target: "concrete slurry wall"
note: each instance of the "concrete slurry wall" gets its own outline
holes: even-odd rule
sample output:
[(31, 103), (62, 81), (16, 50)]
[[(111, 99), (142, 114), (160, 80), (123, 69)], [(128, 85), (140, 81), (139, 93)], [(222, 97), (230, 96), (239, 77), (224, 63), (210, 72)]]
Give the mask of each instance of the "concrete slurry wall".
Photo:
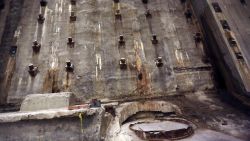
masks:
[[(203, 71), (195, 69), (210, 66), (202, 61), (202, 50), (197, 48), (193, 39), (193, 34), (199, 31), (194, 23), (187, 23), (184, 14), (185, 10), (179, 1), (173, 0), (153, 0), (148, 2), (148, 8), (139, 0), (122, 0), (120, 5), (122, 16), (122, 22), (115, 20), (115, 8), (112, 0), (78, 0), (75, 6), (71, 6), (70, 1), (66, 0), (48, 0), (48, 4), (46, 8), (42, 10), (37, 0), (23, 0), (22, 10), (17, 14), (21, 16), (21, 20), (16, 28), (20, 36), (17, 40), (18, 50), (16, 56), (12, 58), (8, 69), (2, 68), (8, 75), (1, 73), (5, 79), (2, 84), (1, 101), (9, 103), (20, 103), (26, 95), (39, 93), (72, 92), (78, 97), (84, 100), (95, 98), (115, 98), (137, 96), (140, 94), (151, 95), (167, 95), (176, 92), (176, 88), (183, 93), (195, 90), (200, 90), (213, 89), (213, 83), (211, 79), (211, 69)], [(31, 77), (28, 72), (28, 65), (31, 63), (39, 67), (39, 72), (35, 77)], [(70, 59), (75, 66), (74, 74), (65, 72), (65, 60)], [(37, 39), (41, 44), (41, 48), (39, 53), (32, 53), (32, 42)], [(119, 66), (119, 59), (123, 57), (127, 58), (128, 70), (121, 70)], [(127, 45), (123, 48), (118, 46), (118, 36), (123, 33)], [(37, 23), (37, 16), (42, 11), (44, 12), (45, 20), (43, 25)], [(155, 60), (159, 56), (163, 57), (164, 66), (160, 68), (156, 67)], [(70, 10), (76, 11), (77, 20), (74, 22), (69, 22)], [(67, 37), (72, 36), (75, 43), (75, 47), (71, 48), (67, 46)], [(153, 32), (156, 34), (160, 44), (154, 46), (151, 41)], [(151, 10), (152, 18), (148, 20), (145, 16), (146, 7)], [(139, 81), (137, 76), (141, 71), (143, 74), (143, 79)], [(3, 58), (8, 58), (8, 53)], [(186, 68), (192, 68), (187, 71)], [(16, 19), (15, 22), (20, 20)]]
[[(244, 104), (249, 105), (246, 95), (249, 95), (248, 88), (248, 77), (250, 76), (245, 71), (247, 72), (247, 68), (242, 68), (242, 64), (237, 60), (234, 53), (230, 49), (232, 48), (229, 44), (227, 40), (224, 32), (225, 32), (220, 23), (219, 18), (225, 19), (229, 24), (231, 28), (232, 32), (236, 37), (237, 43), (243, 55), (248, 52), (244, 49), (248, 47), (241, 41), (247, 37), (240, 36), (244, 33), (237, 29), (240, 28), (240, 29), (245, 28), (247, 32), (249, 26), (245, 25), (246, 20), (244, 16), (248, 14), (245, 13), (247, 7), (240, 4), (240, 1), (228, 1), (204, 0), (191, 0), (192, 4), (196, 14), (199, 18), (198, 19), (202, 26), (206, 36), (206, 41), (209, 45), (207, 49), (211, 51), (215, 65), (219, 68), (228, 88), (241, 102), (244, 101)], [(216, 14), (211, 4), (213, 2), (218, 2), (222, 9), (222, 13)], [(238, 18), (237, 16), (233, 18), (230, 14), (230, 8), (232, 9), (231, 13), (234, 13), (234, 16), (238, 14)], [(244, 56), (248, 64), (247, 59), (248, 55)], [(238, 19), (237, 23), (234, 19)]]
[(224, 56), (220, 56), (223, 62), (224, 60), (226, 64), (225, 68), (226, 67), (228, 67), (229, 70), (230, 68), (231, 73), (235, 75), (232, 75), (238, 78), (236, 79), (240, 79), (239, 73), (237, 72), (237, 68), (235, 67), (233, 58), (229, 50), (228, 49), (230, 45), (226, 42), (226, 38), (224, 34), (223, 30), (219, 23), (214, 14), (215, 14), (213, 8), (212, 10), (210, 6), (207, 6), (205, 10), (204, 17), (206, 18), (206, 22), (207, 22), (209, 26), (208, 28), (212, 30), (213, 34), (213, 36), (217, 38), (215, 38), (219, 48), (217, 50), (215, 47), (214, 51), (220, 52), (222, 54), (219, 54)]
[[(229, 43), (227, 38), (229, 36), (227, 32), (221, 28), (220, 27), (221, 31), (225, 44), (224, 48), (222, 47), (224, 46), (220, 46), (221, 49), (228, 49), (229, 50), (229, 54), (228, 54), (224, 57), (227, 64), (224, 66), (228, 65), (230, 69), (228, 72), (232, 73), (236, 83), (232, 85), (236, 85), (236, 93), (245, 96), (247, 95), (249, 99), (249, 81), (250, 83), (249, 76), (249, 39), (250, 35), (249, 12), (249, 4), (244, 6), (244, 5), (239, 2), (241, 1), (227, 0), (229, 1), (208, 0), (211, 2), (209, 3), (216, 2), (220, 5), (220, 6), (222, 10), (222, 14), (216, 14), (218, 25), (220, 25), (220, 24), (219, 20), (223, 19), (227, 21), (231, 29), (230, 35), (234, 38), (236, 38), (235, 39), (237, 43), (237, 47), (233, 47)], [(237, 59), (236, 57), (236, 53), (238, 53), (240, 52), (243, 58), (241, 59)], [(218, 26), (221, 27), (223, 26)]]

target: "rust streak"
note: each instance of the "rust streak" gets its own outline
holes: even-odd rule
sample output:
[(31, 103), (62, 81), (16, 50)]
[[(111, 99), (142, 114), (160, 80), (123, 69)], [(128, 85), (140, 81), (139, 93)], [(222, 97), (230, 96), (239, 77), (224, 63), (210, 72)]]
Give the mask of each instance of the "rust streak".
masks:
[(144, 94), (150, 92), (150, 85), (149, 74), (147, 72), (146, 68), (143, 63), (142, 58), (140, 58), (144, 55), (141, 54), (143, 50), (142, 51), (142, 46), (141, 48), (137, 41), (135, 41), (135, 49), (136, 63), (136, 67), (138, 75), (137, 84), (137, 89), (140, 94)]
[(60, 92), (59, 83), (58, 77), (59, 71), (58, 69), (52, 69), (48, 70), (48, 71), (43, 84), (43, 92), (46, 93), (51, 93), (51, 92), (53, 93)]

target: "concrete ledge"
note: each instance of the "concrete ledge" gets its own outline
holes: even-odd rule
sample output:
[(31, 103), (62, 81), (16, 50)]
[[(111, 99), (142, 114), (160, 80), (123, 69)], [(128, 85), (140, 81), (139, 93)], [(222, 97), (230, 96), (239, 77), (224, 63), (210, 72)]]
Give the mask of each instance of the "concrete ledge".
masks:
[[(101, 108), (86, 109), (72, 110), (68, 110), (64, 108), (64, 109), (45, 110), (41, 111), (29, 112), (24, 112), (10, 113), (0, 114), (0, 140), (3, 141), (100, 141), (100, 132), (101, 120), (103, 113), (103, 109)], [(79, 114), (81, 114), (81, 118), (79, 118)]]
[(73, 117), (77, 116), (78, 118), (79, 113), (81, 113), (89, 116), (99, 112), (103, 109), (99, 108), (91, 109), (88, 108), (84, 109), (70, 110), (63, 108), (61, 109), (45, 110), (29, 112), (20, 112), (6, 113), (0, 114), (0, 123), (4, 123), (15, 122), (26, 120), (38, 120), (51, 119), (65, 117)]
[(34, 94), (26, 96), (24, 100), (21, 105), (20, 111), (33, 111), (42, 110), (53, 109), (64, 108), (72, 105), (75, 104), (76, 99), (74, 94), (72, 93), (67, 92), (65, 93), (61, 93), (43, 94)]

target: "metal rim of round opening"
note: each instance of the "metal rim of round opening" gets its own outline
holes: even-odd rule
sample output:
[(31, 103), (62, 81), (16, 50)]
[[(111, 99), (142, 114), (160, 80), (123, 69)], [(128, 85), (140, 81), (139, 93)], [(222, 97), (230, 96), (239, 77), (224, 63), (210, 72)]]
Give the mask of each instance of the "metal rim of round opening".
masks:
[[(129, 125), (129, 129), (133, 131), (139, 137), (144, 140), (168, 139), (172, 140), (176, 140), (183, 139), (189, 137), (194, 134), (194, 124), (191, 122), (185, 119), (181, 118), (165, 118), (163, 119), (159, 119), (151, 121), (142, 121), (134, 123)], [(174, 127), (177, 129), (175, 129), (172, 127), (174, 126), (165, 128), (167, 130), (159, 129), (161, 128), (157, 126), (154, 131), (154, 128), (150, 127), (150, 130), (146, 129), (140, 129), (142, 128), (136, 129), (137, 127), (135, 126), (142, 125), (140, 126), (146, 125), (150, 126), (150, 124), (159, 124), (164, 125), (164, 122), (166, 126), (167, 124), (172, 125), (176, 124), (180, 128)]]

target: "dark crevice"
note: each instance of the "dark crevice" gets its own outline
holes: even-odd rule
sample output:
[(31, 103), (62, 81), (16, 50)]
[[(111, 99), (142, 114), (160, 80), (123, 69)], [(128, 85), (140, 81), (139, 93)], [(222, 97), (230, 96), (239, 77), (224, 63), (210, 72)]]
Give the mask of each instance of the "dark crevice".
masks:
[(5, 4), (4, 0), (0, 0), (0, 11), (5, 8)]

